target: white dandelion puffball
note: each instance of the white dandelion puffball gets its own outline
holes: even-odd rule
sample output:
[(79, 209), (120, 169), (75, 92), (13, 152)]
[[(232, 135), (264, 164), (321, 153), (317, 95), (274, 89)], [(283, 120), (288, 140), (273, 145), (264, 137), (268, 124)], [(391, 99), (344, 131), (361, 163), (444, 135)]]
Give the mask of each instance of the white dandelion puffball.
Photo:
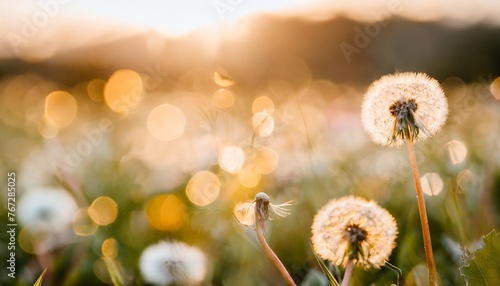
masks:
[(407, 140), (413, 141), (424, 140), (438, 132), (445, 122), (448, 114), (448, 104), (443, 90), (436, 80), (422, 73), (405, 72), (383, 76), (369, 87), (364, 97), (361, 113), (362, 122), (365, 129), (375, 143), (390, 146), (399, 146)]
[[(395, 240), (397, 233), (397, 228), (395, 220), (389, 212), (372, 201), (368, 201), (362, 198), (351, 196), (338, 199), (333, 199), (320, 209), (314, 218), (312, 228), (312, 237), (313, 247), (316, 253), (323, 259), (330, 260), (333, 264), (346, 266), (349, 259), (353, 259), (353, 263), (366, 269), (373, 268), (380, 268), (388, 259), (395, 245)], [(349, 249), (353, 250), (353, 246), (358, 248), (358, 254), (355, 258), (349, 257)]]
[(40, 222), (50, 226), (53, 231), (62, 230), (71, 224), (74, 215), (77, 210), (77, 205), (71, 195), (63, 189), (47, 187), (39, 187), (31, 190), (23, 194), (19, 201), (17, 212), (19, 221), (23, 225), (38, 225)]
[(142, 252), (139, 263), (140, 269), (143, 277), (146, 282), (156, 285), (195, 285), (200, 283), (205, 279), (207, 263), (205, 254), (199, 248), (180, 242), (172, 242), (162, 241), (148, 247)]

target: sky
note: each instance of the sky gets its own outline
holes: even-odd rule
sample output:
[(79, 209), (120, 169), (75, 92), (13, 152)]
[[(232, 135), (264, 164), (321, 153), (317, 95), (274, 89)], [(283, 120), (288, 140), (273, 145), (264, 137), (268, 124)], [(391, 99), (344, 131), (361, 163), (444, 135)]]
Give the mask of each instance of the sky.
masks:
[(472, 23), (483, 22), (498, 25), (500, 21), (500, 6), (497, 0), (462, 1), (450, 0), (436, 1), (428, 0), (418, 1), (396, 0), (352, 0), (348, 1), (310, 0), (196, 0), (170, 1), (146, 0), (110, 0), (106, 1), (90, 0), (51, 0), (25, 1), (5, 0), (0, 2), (0, 58), (22, 57), (27, 55), (50, 56), (56, 49), (77, 47), (85, 44), (112, 41), (118, 38), (141, 33), (145, 31), (155, 31), (169, 37), (180, 37), (203, 27), (229, 24), (249, 15), (261, 13), (273, 13), (288, 16), (297, 16), (312, 20), (324, 20), (340, 15), (348, 16), (355, 19), (373, 21), (379, 17), (396, 15), (420, 21), (431, 21), (440, 20), (452, 25), (468, 25)]

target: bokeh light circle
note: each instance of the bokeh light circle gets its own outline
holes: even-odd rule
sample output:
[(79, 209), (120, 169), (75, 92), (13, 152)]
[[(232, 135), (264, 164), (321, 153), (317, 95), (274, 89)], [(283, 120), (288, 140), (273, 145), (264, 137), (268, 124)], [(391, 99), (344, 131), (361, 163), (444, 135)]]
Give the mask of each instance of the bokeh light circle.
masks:
[(226, 89), (218, 89), (213, 95), (211, 100), (212, 104), (218, 108), (223, 109), (233, 106), (235, 100), (234, 96), (231, 91), (230, 91)]
[(239, 172), (242, 168), (245, 162), (245, 156), (244, 152), (240, 147), (232, 146), (226, 146), (220, 154), (219, 159), (219, 164), (222, 169), (229, 173), (234, 174)]
[[(30, 232), (29, 228), (23, 227), (20, 231), (17, 238), (18, 240), (18, 244), (19, 246), (24, 252), (32, 254), (37, 254), (36, 245)], [(41, 240), (39, 236), (38, 238), (40, 240)]]
[(149, 222), (152, 227), (159, 230), (166, 231), (175, 231), (179, 229), (184, 225), (185, 221), (185, 207), (181, 200), (176, 197), (176, 196), (168, 194), (162, 194), (155, 197), (149, 201), (146, 207), (146, 215)]
[(274, 120), (272, 116), (268, 114), (266, 110), (264, 110), (254, 114), (252, 117), (252, 124), (255, 134), (260, 137), (267, 137), (271, 135), (274, 130)]
[(232, 78), (226, 71), (221, 68), (219, 68), (213, 73), (213, 77), (214, 81), (218, 86), (223, 87), (227, 87), (231, 86), (235, 84), (235, 82)]
[(255, 164), (257, 170), (262, 174), (268, 174), (275, 170), (278, 164), (279, 160), (279, 156), (277, 152), (273, 149), (265, 146), (257, 150), (254, 164)]
[(88, 209), (88, 213), (91, 219), (97, 224), (102, 226), (111, 224), (115, 221), (118, 213), (118, 208), (117, 204), (114, 200), (106, 196), (102, 196), (95, 199), (89, 207)]
[(113, 111), (122, 115), (127, 115), (130, 111), (130, 109), (134, 107), (142, 100), (143, 86), (142, 80), (139, 74), (132, 70), (125, 69), (123, 70), (119, 70), (112, 74), (112, 75), (107, 82), (104, 89), (104, 96), (106, 103)]
[(491, 83), (490, 87), (490, 91), (493, 96), (498, 100), (500, 100), (500, 77), (498, 77)]
[(57, 136), (59, 132), (59, 129), (51, 120), (44, 116), (45, 117), (42, 117), (38, 123), (38, 130), (41, 136), (45, 138), (53, 138)]
[[(114, 280), (111, 276), (118, 277), (123, 277), (124, 270), (123, 267), (119, 261), (115, 259), (107, 257), (103, 257), (95, 261), (93, 267), (93, 271), (96, 277), (102, 282), (108, 284), (113, 284)], [(122, 281), (119, 285), (123, 285)]]
[(452, 164), (458, 164), (462, 163), (465, 159), (467, 155), (467, 148), (463, 142), (456, 140), (452, 140), (447, 143), (449, 157)]
[(83, 236), (88, 236), (93, 235), (96, 231), (98, 227), (98, 226), (90, 217), (88, 212), (88, 208), (80, 208), (75, 214), (73, 218), (73, 230), (76, 235)]
[(252, 188), (257, 186), (260, 181), (261, 177), (261, 175), (257, 168), (256, 168), (255, 164), (247, 164), (238, 174), (238, 178), (241, 185), (247, 188)]
[(435, 173), (426, 173), (425, 175), (420, 178), (421, 183), (422, 187), (422, 191), (426, 194), (430, 196), (435, 196), (439, 194), (443, 189), (443, 182), (439, 174)]
[(219, 179), (216, 175), (211, 172), (207, 171), (200, 171), (193, 176), (189, 181), (186, 188), (186, 193), (190, 201), (197, 205), (201, 206), (205, 206), (210, 204), (216, 200), (218, 196), (220, 191), (221, 183)]
[(252, 113), (255, 113), (263, 111), (265, 110), (270, 116), (273, 113), (275, 108), (274, 103), (269, 97), (265, 96), (260, 96), (253, 101), (252, 108)]
[(76, 116), (77, 112), (77, 103), (73, 96), (65, 91), (55, 91), (47, 95), (45, 102), (45, 110), (44, 115), (45, 119), (49, 121), (59, 128), (63, 128), (67, 126), (72, 123)]
[(184, 132), (185, 127), (186, 123), (186, 119), (184, 114), (181, 109), (175, 106), (168, 104), (163, 104), (154, 108), (150, 113), (147, 120), (147, 124), (149, 132), (153, 135), (156, 139), (164, 141), (170, 141), (179, 138)]
[(117, 256), (118, 252), (118, 246), (117, 241), (113, 238), (108, 238), (102, 243), (101, 248), (102, 253), (104, 257), (113, 258), (114, 258)]
[(104, 80), (98, 79), (94, 79), (90, 81), (89, 81), (87, 85), (87, 93), (90, 98), (95, 102), (102, 102), (104, 98), (104, 90), (106, 83)]

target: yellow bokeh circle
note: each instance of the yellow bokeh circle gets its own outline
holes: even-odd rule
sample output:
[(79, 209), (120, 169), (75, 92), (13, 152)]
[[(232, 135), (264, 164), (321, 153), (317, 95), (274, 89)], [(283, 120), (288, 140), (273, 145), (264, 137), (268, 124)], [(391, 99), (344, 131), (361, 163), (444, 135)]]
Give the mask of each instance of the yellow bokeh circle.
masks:
[(114, 258), (117, 256), (118, 252), (118, 246), (117, 241), (113, 238), (108, 238), (102, 243), (101, 248), (102, 253), (104, 257)]
[(44, 119), (49, 121), (55, 126), (59, 128), (63, 128), (67, 126), (72, 123), (76, 116), (77, 112), (77, 103), (72, 95), (64, 91), (54, 91), (49, 94), (46, 98), (45, 102)]
[(185, 207), (181, 200), (176, 197), (176, 196), (168, 194), (163, 194), (153, 197), (148, 203), (146, 207), (146, 215), (149, 222), (152, 227), (159, 230), (166, 231), (175, 231), (179, 229), (184, 225), (185, 221)]
[(76, 235), (83, 236), (88, 236), (93, 235), (96, 231), (98, 227), (98, 225), (90, 218), (89, 213), (87, 208), (82, 208), (77, 211), (73, 217), (73, 230)]
[(226, 89), (218, 89), (213, 95), (211, 100), (213, 105), (217, 107), (218, 108), (224, 109), (233, 106), (235, 100), (234, 96), (231, 91), (230, 91)]
[(109, 197), (105, 196), (102, 196), (95, 199), (92, 203), (88, 209), (88, 213), (90, 217), (96, 224), (104, 226), (110, 224), (114, 222), (117, 216), (118, 212), (118, 207), (115, 201)]
[(112, 74), (112, 75), (107, 82), (104, 88), (104, 96), (106, 103), (113, 111), (122, 115), (127, 115), (130, 111), (130, 109), (134, 107), (142, 100), (143, 92), (143, 85), (142, 80), (139, 74), (133, 70), (123, 69), (124, 70), (119, 70)]
[(188, 183), (186, 189), (186, 193), (191, 202), (197, 205), (201, 206), (205, 206), (210, 204), (216, 200), (218, 196), (220, 191), (221, 183), (219, 179), (216, 175), (211, 172), (207, 171), (200, 171), (193, 176)]
[(256, 114), (255, 113), (264, 111), (264, 110), (270, 115), (274, 112), (275, 106), (274, 108), (274, 103), (269, 97), (265, 96), (260, 96), (253, 101), (252, 108), (252, 113)]

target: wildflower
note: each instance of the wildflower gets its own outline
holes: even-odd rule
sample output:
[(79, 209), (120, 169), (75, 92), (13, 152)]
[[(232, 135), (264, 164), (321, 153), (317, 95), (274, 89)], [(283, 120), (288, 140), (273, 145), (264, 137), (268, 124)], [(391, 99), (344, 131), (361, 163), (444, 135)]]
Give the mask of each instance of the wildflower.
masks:
[(390, 146), (398, 146), (408, 140), (414, 142), (425, 139), (439, 131), (446, 119), (448, 112), (448, 104), (442, 89), (437, 81), (422, 73), (407, 72), (384, 76), (371, 85), (365, 95), (361, 113), (362, 121), (365, 129), (375, 143)]
[(249, 203), (244, 203), (235, 207), (235, 216), (239, 222), (245, 225), (251, 225), (252, 223), (251, 217), (253, 221), (259, 242), (265, 253), (278, 269), (288, 285), (293, 286), (297, 286), (285, 267), (278, 257), (270, 247), (265, 239), (265, 223), (269, 216), (269, 209), (278, 216), (285, 216), (291, 213), (285, 208), (290, 205), (290, 201), (280, 205), (271, 204), (269, 196), (264, 192), (257, 193), (253, 202)]
[(190, 246), (181, 242), (170, 242), (162, 241), (146, 248), (141, 255), (139, 263), (140, 269), (143, 277), (146, 282), (156, 285), (168, 285), (172, 284), (179, 285), (195, 285), (202, 282), (206, 275), (206, 257), (202, 251), (196, 247)]
[(351, 196), (332, 200), (319, 210), (314, 219), (312, 227), (312, 240), (314, 249), (318, 255), (322, 258), (330, 261), (336, 265), (343, 265), (345, 268), (349, 261), (353, 261), (354, 263), (367, 269), (372, 268), (379, 268), (386, 262), (395, 246), (395, 240), (397, 233), (396, 223), (393, 217), (385, 210), (372, 201), (368, 201), (362, 198)]

